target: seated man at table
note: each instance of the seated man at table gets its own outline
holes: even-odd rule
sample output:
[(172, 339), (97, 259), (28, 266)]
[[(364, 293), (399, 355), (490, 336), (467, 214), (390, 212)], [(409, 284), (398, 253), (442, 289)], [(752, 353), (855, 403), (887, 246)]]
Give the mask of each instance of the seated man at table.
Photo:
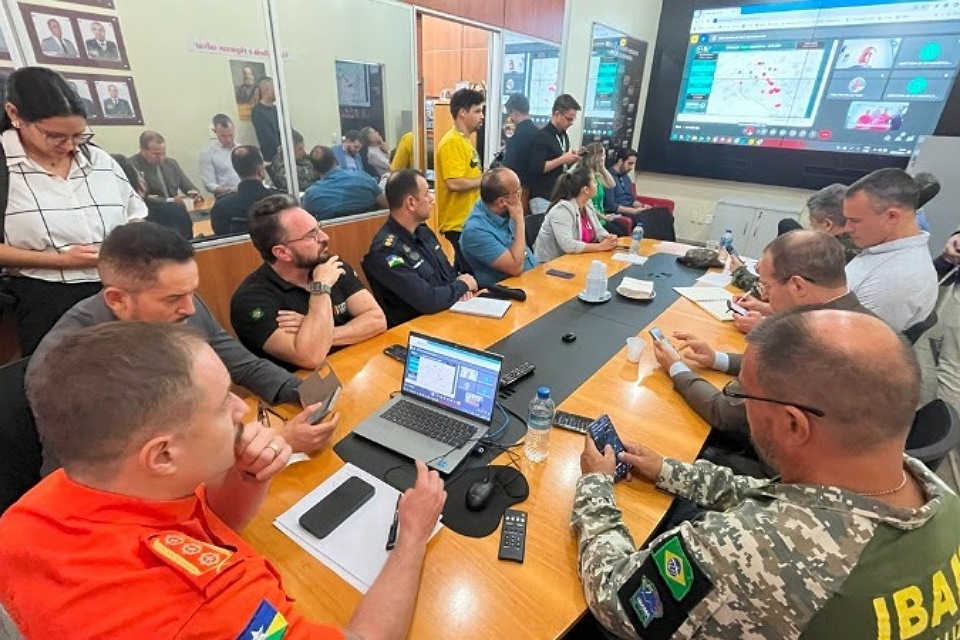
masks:
[(521, 185), (517, 173), (501, 166), (485, 172), (481, 178), (480, 196), (463, 226), (459, 242), (461, 250), (481, 288), (512, 276), (518, 276), (525, 271), (536, 266), (536, 261), (526, 244), (525, 233), (525, 222), (521, 197)]
[[(656, 488), (701, 504), (708, 512), (665, 532), (637, 550), (615, 503), (612, 476), (617, 456), (609, 446), (602, 452), (586, 437), (571, 521), (578, 540), (579, 570), (587, 603), (601, 624), (622, 638), (863, 638), (948, 637), (960, 620), (955, 602), (960, 532), (960, 502), (955, 494), (919, 461), (903, 455), (919, 396), (919, 369), (912, 351), (877, 317), (841, 310), (792, 311), (769, 319), (749, 334), (740, 379), (753, 439), (762, 457), (782, 473), (779, 481), (747, 478), (706, 462), (689, 464), (662, 456), (641, 444), (629, 444), (620, 459), (632, 465), (632, 476), (656, 484)], [(622, 499), (632, 488), (622, 487)]]
[[(83, 328), (115, 321), (141, 321), (185, 324), (199, 333), (222, 360), (235, 384), (244, 387), (269, 403), (298, 403), (300, 379), (267, 360), (256, 357), (223, 329), (196, 292), (199, 276), (193, 245), (169, 229), (147, 222), (119, 226), (101, 244), (99, 267), (103, 288), (101, 292), (78, 303), (65, 313), (43, 340), (35, 353), (41, 355), (68, 336)], [(312, 426), (292, 420), (278, 430), (297, 451), (309, 452), (321, 447), (329, 438), (333, 421)], [(29, 369), (37, 367), (40, 359), (33, 357)], [(54, 464), (47, 460), (45, 468), (54, 468)]]
[(421, 172), (411, 169), (405, 169), (391, 174), (386, 185), (386, 195), (391, 215), (375, 236), (362, 265), (372, 289), (387, 316), (388, 326), (395, 326), (423, 314), (432, 314), (449, 308), (459, 300), (469, 299), (477, 289), (476, 279), (468, 274), (458, 274), (445, 255), (436, 236), (426, 223), (432, 214), (433, 200), (427, 180)]
[(169, 323), (110, 323), (78, 332), (45, 354), (42, 364), (27, 375), (26, 390), (41, 438), (63, 462), (63, 468), (43, 480), (0, 517), (0, 600), (24, 635), (30, 638), (357, 638), (405, 638), (413, 614), (428, 541), (446, 499), (441, 478), (417, 461), (417, 483), (398, 500), (398, 544), (343, 630), (308, 620), (295, 610), (273, 565), (238, 534), (253, 519), (269, 491), (271, 480), (286, 467), (292, 449), (279, 434), (257, 422), (241, 423), (248, 406), (230, 391), (231, 377), (213, 350), (191, 329)]
[(201, 152), (199, 163), (200, 172), (204, 185), (208, 192), (218, 197), (235, 191), (242, 177), (238, 175), (231, 161), (231, 154), (237, 148), (234, 124), (229, 116), (219, 113), (212, 118), (212, 125), (216, 138)]
[[(291, 133), (294, 145), (295, 170), (298, 181), (298, 187), (300, 192), (304, 191), (318, 179), (312, 163), (306, 151), (304, 138), (295, 128)], [(275, 186), (282, 191), (289, 192), (285, 169), (285, 160), (282, 147), (277, 153), (273, 161), (271, 169), (271, 178)]]
[(167, 157), (165, 139), (160, 133), (153, 131), (144, 131), (139, 138), (139, 153), (130, 158), (131, 163), (142, 173), (147, 187), (147, 200), (178, 201), (192, 200), (199, 205), (203, 201), (199, 191), (188, 178), (176, 160)]
[(332, 349), (361, 342), (387, 330), (386, 318), (373, 296), (363, 286), (352, 267), (329, 253), (329, 239), (315, 218), (300, 207), (292, 196), (283, 194), (268, 197), (252, 207), (249, 232), (252, 242), (264, 260), (263, 264), (240, 284), (231, 301), (231, 323), (239, 338), (250, 350), (291, 370), (316, 368), (322, 365)]
[[(757, 267), (760, 278), (758, 285), (775, 313), (806, 305), (816, 305), (828, 308), (870, 313), (846, 287), (844, 246), (829, 234), (815, 231), (797, 230), (778, 237), (766, 247)], [(691, 370), (687, 363), (716, 369), (734, 375), (741, 373), (742, 354), (718, 352), (690, 332), (677, 331), (672, 333), (672, 343), (679, 351), (681, 357), (654, 340), (655, 356), (661, 367), (669, 373), (675, 388), (689, 405), (706, 421), (719, 431), (745, 436), (749, 433), (743, 401), (728, 396)], [(733, 382), (732, 391), (738, 391)]]
[(252, 144), (235, 147), (230, 156), (233, 167), (241, 180), (235, 192), (223, 196), (216, 201), (210, 213), (212, 227), (215, 234), (240, 233), (247, 231), (249, 223), (249, 211), (253, 204), (271, 195), (284, 193), (277, 189), (266, 187), (264, 183), (266, 176), (264, 160), (258, 148)]
[(325, 220), (387, 208), (387, 202), (377, 181), (364, 171), (346, 171), (339, 167), (335, 156), (330, 148), (318, 145), (311, 150), (310, 158), (317, 176), (317, 181), (310, 185), (302, 196), (303, 207), (318, 220)]

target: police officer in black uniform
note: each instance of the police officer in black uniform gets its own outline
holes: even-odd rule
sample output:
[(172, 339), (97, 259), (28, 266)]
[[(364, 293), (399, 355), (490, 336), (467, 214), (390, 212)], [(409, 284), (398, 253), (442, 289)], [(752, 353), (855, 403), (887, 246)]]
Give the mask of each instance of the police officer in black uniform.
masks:
[(390, 211), (389, 218), (373, 239), (369, 253), (363, 258), (362, 266), (375, 297), (386, 314), (388, 326), (392, 327), (424, 314), (431, 314), (447, 309), (459, 300), (468, 299), (477, 291), (477, 282), (471, 274), (458, 274), (443, 252), (436, 235), (425, 223), (431, 214), (434, 200), (427, 181), (420, 171), (405, 169), (390, 175), (385, 191)]

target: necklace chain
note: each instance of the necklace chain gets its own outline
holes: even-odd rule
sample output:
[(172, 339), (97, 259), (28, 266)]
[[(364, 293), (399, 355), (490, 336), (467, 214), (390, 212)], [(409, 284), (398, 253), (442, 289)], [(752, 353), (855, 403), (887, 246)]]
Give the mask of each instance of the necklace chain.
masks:
[(906, 486), (907, 480), (907, 475), (904, 469), (902, 472), (902, 480), (895, 488), (877, 492), (856, 492), (865, 497), (879, 497), (893, 494), (898, 492)]

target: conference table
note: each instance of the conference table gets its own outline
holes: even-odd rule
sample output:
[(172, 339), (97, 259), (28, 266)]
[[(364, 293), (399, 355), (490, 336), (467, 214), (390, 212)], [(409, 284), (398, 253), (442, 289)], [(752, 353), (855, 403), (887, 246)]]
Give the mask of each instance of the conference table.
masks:
[[(550, 436), (548, 459), (533, 464), (520, 455), (519, 465), (530, 486), (528, 499), (512, 507), (529, 513), (525, 561), (521, 564), (497, 560), (499, 529), (485, 538), (469, 538), (444, 527), (429, 543), (410, 638), (559, 638), (587, 612), (578, 576), (576, 541), (569, 524), (585, 436), (554, 428)], [(405, 343), (411, 329), (483, 349), (510, 335), (571, 300), (582, 290), (591, 260), (602, 260), (611, 276), (631, 265), (612, 259), (613, 253), (566, 255), (502, 283), (528, 292), (526, 301), (514, 302), (502, 320), (447, 312), (417, 318), (372, 339), (331, 354), (329, 361), (344, 387), (336, 410), (342, 415), (332, 440), (335, 444), (400, 388), (403, 365), (381, 353), (386, 346)], [(639, 364), (629, 363), (623, 347), (557, 407), (587, 417), (608, 414), (624, 440), (642, 442), (666, 456), (687, 461), (696, 459), (710, 427), (686, 405), (655, 361), (646, 323), (635, 330), (646, 342)], [(305, 461), (290, 466), (275, 478), (259, 514), (242, 533), (244, 538), (268, 557), (279, 570), (299, 612), (314, 620), (345, 625), (362, 595), (275, 527), (272, 521), (345, 464), (329, 446)], [(720, 350), (743, 351), (745, 341), (730, 322), (722, 323), (681, 297), (657, 317), (654, 324), (668, 334), (675, 330), (693, 331)], [(646, 482), (635, 480), (615, 486), (616, 501), (637, 544), (642, 544), (667, 511), (672, 499)], [(541, 350), (569, 348), (570, 358), (576, 358), (576, 344), (561, 343), (561, 335), (543, 335)], [(568, 281), (546, 274), (547, 267), (572, 272), (576, 276)], [(730, 377), (707, 370), (703, 376), (721, 387)], [(650, 256), (658, 241), (644, 240), (640, 253)], [(297, 408), (284, 404), (277, 411), (290, 417)], [(504, 454), (494, 464), (508, 464)]]

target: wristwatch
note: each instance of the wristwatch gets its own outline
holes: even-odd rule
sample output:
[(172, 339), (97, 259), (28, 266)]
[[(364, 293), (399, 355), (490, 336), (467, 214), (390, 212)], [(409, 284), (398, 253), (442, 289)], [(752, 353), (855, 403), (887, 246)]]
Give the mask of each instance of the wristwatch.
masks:
[(307, 289), (311, 295), (318, 295), (325, 294), (330, 295), (332, 290), (331, 286), (319, 281), (313, 281), (308, 284)]

